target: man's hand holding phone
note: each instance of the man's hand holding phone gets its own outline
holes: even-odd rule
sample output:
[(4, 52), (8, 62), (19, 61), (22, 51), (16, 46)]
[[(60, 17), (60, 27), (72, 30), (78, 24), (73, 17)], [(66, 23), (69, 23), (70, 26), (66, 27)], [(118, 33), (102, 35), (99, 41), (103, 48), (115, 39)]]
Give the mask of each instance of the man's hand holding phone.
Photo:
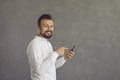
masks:
[(64, 54), (64, 58), (66, 61), (72, 59), (73, 55), (74, 57), (74, 52), (75, 44), (72, 49), (68, 49), (65, 55)]

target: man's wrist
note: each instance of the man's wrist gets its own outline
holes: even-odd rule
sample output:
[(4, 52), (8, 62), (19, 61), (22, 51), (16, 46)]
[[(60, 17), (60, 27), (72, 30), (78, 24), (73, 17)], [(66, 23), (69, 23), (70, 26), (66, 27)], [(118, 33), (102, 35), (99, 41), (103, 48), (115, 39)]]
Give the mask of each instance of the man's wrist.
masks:
[(55, 50), (53, 53), (56, 58), (59, 56), (57, 52)]

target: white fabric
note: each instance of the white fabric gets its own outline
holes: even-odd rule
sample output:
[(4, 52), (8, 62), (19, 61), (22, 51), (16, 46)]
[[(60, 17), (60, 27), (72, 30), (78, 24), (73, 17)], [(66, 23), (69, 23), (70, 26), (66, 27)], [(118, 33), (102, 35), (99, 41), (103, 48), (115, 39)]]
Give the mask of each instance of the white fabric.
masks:
[(58, 59), (57, 60), (58, 55), (55, 51), (54, 52), (50, 43), (47, 39), (43, 38), (44, 37), (35, 36), (35, 37), (29, 44), (27, 48), (27, 53), (30, 66), (31, 72), (31, 79), (34, 80), (56, 80), (56, 68), (58, 68), (62, 66), (65, 62), (64, 58), (63, 57)]

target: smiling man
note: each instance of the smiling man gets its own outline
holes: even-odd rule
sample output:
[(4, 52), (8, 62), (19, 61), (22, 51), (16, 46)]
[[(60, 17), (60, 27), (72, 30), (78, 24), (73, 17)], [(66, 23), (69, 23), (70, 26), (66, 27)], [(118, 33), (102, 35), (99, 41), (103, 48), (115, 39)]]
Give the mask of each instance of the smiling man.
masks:
[[(56, 80), (56, 68), (58, 68), (62, 66), (65, 62), (73, 57), (74, 53), (75, 52), (69, 50), (67, 54), (64, 54), (66, 49), (69, 49), (65, 47), (61, 47), (57, 48), (54, 52), (51, 44), (48, 40), (50, 37), (51, 39), (54, 29), (54, 21), (50, 15), (48, 14), (43, 14), (43, 15), (39, 17), (38, 22), (38, 26), (39, 32), (29, 44), (27, 48), (27, 53), (29, 61), (31, 74), (31, 79), (34, 80)], [(57, 59), (58, 57), (59, 56), (62, 58)]]

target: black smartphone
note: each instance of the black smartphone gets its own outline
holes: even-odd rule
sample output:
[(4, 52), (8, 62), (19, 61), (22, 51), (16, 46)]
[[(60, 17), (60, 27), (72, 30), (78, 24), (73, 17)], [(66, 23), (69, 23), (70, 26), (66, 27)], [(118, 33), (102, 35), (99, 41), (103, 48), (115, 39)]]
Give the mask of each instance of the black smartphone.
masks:
[(76, 46), (75, 44), (72, 48), (72, 49), (69, 50), (72, 51), (73, 51)]

